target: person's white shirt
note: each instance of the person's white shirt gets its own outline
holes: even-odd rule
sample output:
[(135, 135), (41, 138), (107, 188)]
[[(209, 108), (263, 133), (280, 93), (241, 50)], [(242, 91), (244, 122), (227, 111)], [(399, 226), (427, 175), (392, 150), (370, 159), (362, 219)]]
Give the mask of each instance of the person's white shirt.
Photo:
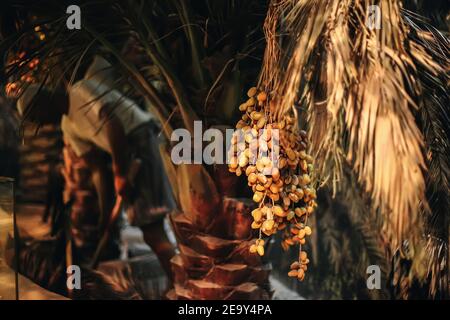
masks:
[(97, 56), (83, 79), (70, 86), (68, 90), (69, 102), (69, 109), (68, 114), (64, 115), (62, 119), (61, 127), (65, 141), (69, 144), (78, 156), (85, 154), (94, 147), (98, 147), (107, 152), (111, 153), (111, 147), (109, 143), (104, 124), (107, 120), (102, 120), (100, 116), (102, 109), (105, 105), (109, 105), (111, 111), (114, 115), (121, 123), (126, 135), (139, 126), (149, 121), (153, 118), (150, 113), (143, 111), (135, 102), (124, 96), (121, 92), (112, 88), (113, 74), (110, 72), (111, 68), (106, 61)]

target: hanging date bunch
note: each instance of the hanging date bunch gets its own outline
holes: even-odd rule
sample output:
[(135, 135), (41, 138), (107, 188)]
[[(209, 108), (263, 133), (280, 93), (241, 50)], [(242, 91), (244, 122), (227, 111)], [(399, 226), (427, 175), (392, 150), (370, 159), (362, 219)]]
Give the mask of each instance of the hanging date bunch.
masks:
[(20, 69), (27, 70), (23, 72), (19, 79), (15, 81), (11, 81), (7, 83), (5, 89), (7, 96), (13, 97), (15, 96), (19, 96), (23, 87), (27, 84), (34, 83), (36, 82), (35, 73), (38, 67), (39, 61), (38, 57), (31, 59), (27, 64), (24, 60), (25, 52), (21, 52), (19, 55), (10, 62), (10, 65), (17, 64)]
[(313, 159), (306, 151), (308, 147), (307, 133), (299, 128), (294, 112), (275, 117), (275, 111), (277, 104), (277, 99), (265, 92), (253, 87), (248, 90), (248, 100), (240, 105), (239, 109), (243, 114), (241, 118), (236, 125), (236, 130), (232, 138), (229, 154), (229, 170), (239, 176), (245, 174), (253, 193), (253, 201), (257, 203), (257, 208), (251, 212), (253, 219), (252, 228), (258, 230), (259, 236), (250, 247), (250, 252), (263, 256), (265, 240), (262, 238), (271, 236), (279, 231), (283, 233), (282, 247), (286, 250), (291, 246), (297, 245), (299, 250), (299, 259), (291, 264), (291, 270), (288, 275), (303, 281), (309, 260), (307, 254), (302, 248), (312, 231), (308, 224), (308, 218), (313, 212), (317, 205), (316, 201), (316, 191), (312, 186), (311, 176), (313, 168)]
[[(8, 97), (18, 97), (21, 93), (29, 84), (38, 82), (41, 71), (42, 72), (43, 68), (38, 57), (29, 53), (34, 50), (28, 50), (28, 52), (21, 50), (16, 55), (12, 55), (7, 58), (7, 73), (15, 73), (16, 77), (11, 77), (5, 87), (5, 92)], [(45, 40), (45, 34), (40, 26), (36, 26), (32, 37), (24, 39), (23, 47), (29, 47), (33, 48), (38, 46), (40, 42)], [(19, 69), (19, 73), (15, 71)]]

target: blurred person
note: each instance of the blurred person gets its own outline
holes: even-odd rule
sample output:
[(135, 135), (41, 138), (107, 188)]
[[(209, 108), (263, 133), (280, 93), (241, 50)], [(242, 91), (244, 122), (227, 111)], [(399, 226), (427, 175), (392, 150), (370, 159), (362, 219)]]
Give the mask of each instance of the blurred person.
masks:
[[(29, 121), (41, 123), (60, 123), (65, 142), (69, 144), (76, 154), (87, 159), (93, 173), (93, 180), (99, 199), (99, 205), (104, 216), (108, 216), (114, 204), (111, 200), (110, 182), (107, 178), (107, 164), (96, 156), (99, 149), (108, 153), (112, 159), (112, 168), (114, 179), (114, 187), (116, 194), (123, 197), (125, 210), (132, 225), (140, 227), (145, 241), (155, 253), (168, 277), (172, 281), (170, 260), (176, 252), (164, 229), (164, 218), (175, 206), (159, 152), (158, 125), (152, 115), (144, 111), (133, 101), (114, 88), (115, 77), (113, 68), (102, 57), (96, 56), (83, 78), (67, 88), (67, 92), (59, 87), (51, 91), (38, 85), (30, 85), (18, 100), (18, 108)], [(133, 181), (129, 181), (128, 176), (129, 167), (133, 159), (140, 159), (141, 165)]]

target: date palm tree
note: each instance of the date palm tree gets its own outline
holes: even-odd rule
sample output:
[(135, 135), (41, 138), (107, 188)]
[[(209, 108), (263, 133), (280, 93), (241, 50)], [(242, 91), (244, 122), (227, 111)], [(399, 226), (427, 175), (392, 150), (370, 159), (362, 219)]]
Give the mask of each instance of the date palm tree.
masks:
[[(194, 120), (202, 120), (205, 128), (215, 127), (221, 130), (233, 126), (238, 118), (237, 109), (245, 89), (257, 82), (258, 73), (270, 83), (261, 83), (283, 97), (275, 112), (282, 113), (295, 106), (301, 125), (308, 129), (319, 183), (319, 210), (314, 222), (318, 232), (313, 238), (312, 276), (304, 287), (321, 285), (337, 292), (337, 297), (356, 297), (342, 294), (349, 289), (360, 288), (367, 263), (381, 265), (394, 297), (406, 298), (414, 285), (398, 279), (412, 278), (425, 285), (430, 297), (448, 297), (449, 153), (448, 38), (409, 9), (422, 13), (421, 1), (376, 0), (381, 12), (381, 29), (372, 29), (367, 26), (369, 0), (309, 0), (235, 1), (231, 0), (199, 1), (135, 1), (81, 2), (82, 30), (66, 29), (64, 12), (69, 3), (48, 1), (24, 8), (22, 1), (12, 1), (2, 19), (3, 29), (14, 35), (5, 39), (0, 47), (4, 50), (19, 46), (24, 34), (34, 33), (37, 27), (46, 37), (25, 60), (38, 56), (50, 68), (66, 75), (55, 79), (55, 71), (45, 80), (55, 84), (63, 78), (69, 81), (77, 77), (89, 55), (100, 53), (121, 71), (122, 79), (116, 84), (127, 88), (127, 93), (141, 96), (160, 121), (162, 133), (169, 139), (174, 129), (182, 127), (193, 133)], [(267, 283), (268, 272), (259, 258), (248, 254), (250, 222), (247, 214), (252, 204), (240, 198), (248, 196), (244, 182), (231, 176), (222, 165), (183, 164), (175, 166), (170, 160), (170, 145), (161, 150), (179, 211), (171, 217), (180, 252), (172, 261), (176, 273), (175, 288), (168, 296), (172, 298), (269, 298)], [(130, 62), (121, 49), (131, 38), (143, 60), (138, 64)], [(8, 73), (20, 73), (19, 64), (8, 67)], [(333, 274), (333, 279), (323, 277), (320, 272)], [(405, 260), (412, 262), (405, 270)], [(357, 279), (348, 284), (349, 277)]]

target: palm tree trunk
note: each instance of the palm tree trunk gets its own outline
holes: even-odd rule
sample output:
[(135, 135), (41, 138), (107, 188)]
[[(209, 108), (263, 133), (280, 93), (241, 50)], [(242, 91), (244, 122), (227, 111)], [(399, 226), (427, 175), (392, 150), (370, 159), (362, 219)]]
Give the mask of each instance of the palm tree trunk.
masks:
[(251, 233), (250, 204), (249, 200), (224, 197), (221, 202), (220, 213), (208, 216), (208, 225), (197, 223), (185, 213), (179, 213), (172, 218), (172, 223), (179, 246), (179, 253), (172, 260), (172, 267), (175, 275), (174, 284), (174, 289), (168, 293), (169, 299), (270, 299), (268, 279), (270, 267), (263, 265), (260, 257), (249, 252)]

